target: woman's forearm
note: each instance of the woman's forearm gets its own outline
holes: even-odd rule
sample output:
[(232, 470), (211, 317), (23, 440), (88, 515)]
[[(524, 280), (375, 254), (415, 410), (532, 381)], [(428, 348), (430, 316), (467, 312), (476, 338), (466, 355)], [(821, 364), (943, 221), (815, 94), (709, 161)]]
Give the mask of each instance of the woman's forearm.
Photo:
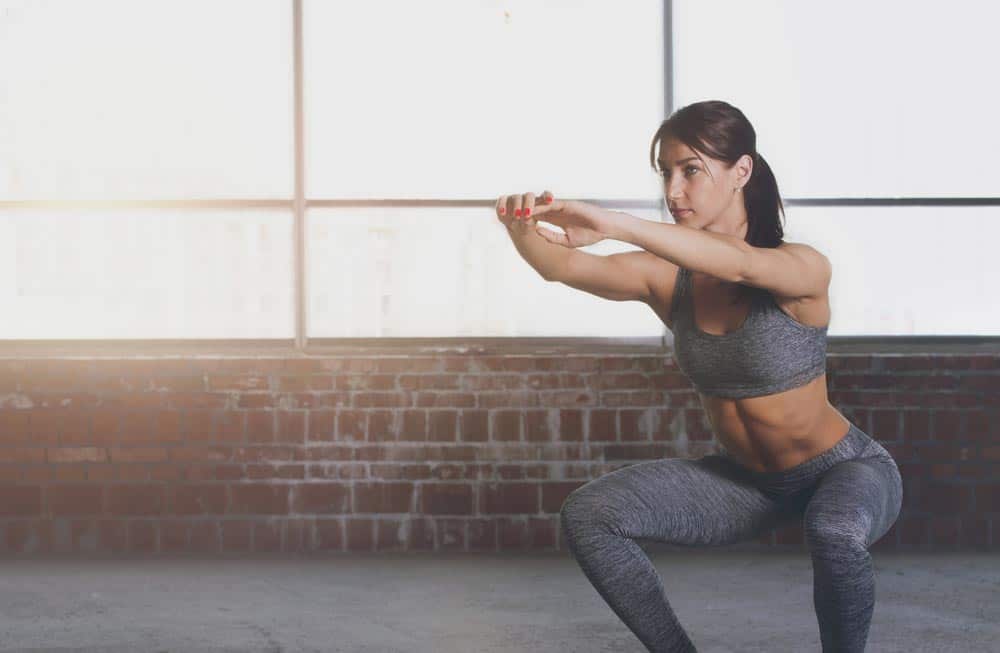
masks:
[(608, 237), (638, 246), (681, 267), (732, 282), (742, 281), (750, 248), (749, 244), (739, 237), (707, 231), (678, 224), (647, 220), (619, 211), (613, 211), (591, 204), (586, 204), (584, 210), (598, 212), (594, 213), (600, 223), (615, 225)]
[(515, 224), (508, 228), (508, 232), (516, 248), (522, 257), (527, 262), (546, 280), (558, 279), (560, 273), (564, 268), (572, 250), (546, 240), (536, 232), (535, 228)]

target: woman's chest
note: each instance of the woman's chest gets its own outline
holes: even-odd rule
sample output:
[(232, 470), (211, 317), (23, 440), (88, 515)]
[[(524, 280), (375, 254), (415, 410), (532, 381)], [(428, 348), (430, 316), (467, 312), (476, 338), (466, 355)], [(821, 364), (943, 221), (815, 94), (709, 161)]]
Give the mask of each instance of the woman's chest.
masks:
[[(752, 300), (748, 297), (739, 298), (736, 289), (737, 285), (714, 282), (704, 283), (692, 277), (687, 296), (680, 303), (686, 305), (696, 329), (711, 335), (723, 336), (739, 330), (746, 320), (752, 308)], [(774, 305), (791, 319), (803, 325), (820, 328), (830, 323), (831, 312), (828, 294), (814, 298), (789, 298), (771, 293)], [(675, 289), (659, 289), (654, 293), (659, 300), (651, 307), (669, 329), (674, 332), (674, 317), (668, 308), (673, 304)]]

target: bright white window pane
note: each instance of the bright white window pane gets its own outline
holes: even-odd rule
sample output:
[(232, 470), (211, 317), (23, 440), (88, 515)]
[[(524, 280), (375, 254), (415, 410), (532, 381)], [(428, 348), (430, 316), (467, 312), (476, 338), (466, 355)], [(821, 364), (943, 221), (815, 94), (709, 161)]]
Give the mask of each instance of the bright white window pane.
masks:
[(662, 0), (568, 2), (435, 0), (428, 2), (347, 0), (303, 2), (307, 141), (306, 192), (312, 198), (483, 198), (518, 192), (551, 190), (558, 196), (614, 198), (658, 198), (659, 186), (649, 167), (649, 145), (664, 115), (663, 22)]
[(960, 197), (997, 196), (994, 159), (1000, 147), (1000, 130), (995, 126), (1000, 86), (991, 80), (984, 63), (1000, 60), (1000, 41), (996, 37), (1000, 5), (978, 0), (956, 0), (946, 4), (903, 0), (816, 2), (793, 0), (675, 0), (673, 19), (675, 98), (677, 108), (701, 100), (722, 99), (742, 110), (757, 130), (758, 148), (774, 169), (784, 197)]
[(110, 0), (0, 0), (0, 199), (60, 199), (289, 197), (293, 194), (292, 47), (291, 0), (178, 0), (160, 1)]
[(996, 243), (1000, 238), (1000, 207), (915, 207), (911, 206), (835, 207), (786, 206), (785, 241), (808, 243), (828, 256), (832, 263), (830, 336), (1000, 336), (1000, 305), (996, 301)]
[(5, 318), (0, 325), (0, 339), (138, 339), (293, 338), (292, 221), (291, 212), (267, 210), (194, 210), (62, 211), (22, 209), (0, 211), (0, 299), (5, 307)]
[[(308, 213), (309, 335), (314, 338), (343, 337), (661, 337), (666, 328), (649, 306), (636, 301), (611, 301), (556, 282), (547, 282), (520, 255), (492, 208), (380, 208), (310, 209)], [(581, 250), (601, 255), (639, 249), (621, 241), (605, 240)], [(630, 211), (634, 216), (657, 220), (657, 211)], [(541, 223), (557, 232), (555, 225)]]

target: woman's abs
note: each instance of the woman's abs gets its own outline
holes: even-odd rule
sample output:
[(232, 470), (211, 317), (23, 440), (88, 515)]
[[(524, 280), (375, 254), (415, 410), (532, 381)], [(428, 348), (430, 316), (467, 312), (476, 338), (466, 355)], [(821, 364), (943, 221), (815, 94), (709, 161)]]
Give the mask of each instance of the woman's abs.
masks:
[[(784, 397), (774, 396), (733, 400), (703, 395), (702, 402), (717, 440), (734, 459), (754, 471), (779, 471), (793, 467), (831, 448), (845, 436), (851, 424), (826, 398), (825, 384), (822, 384), (822, 396), (796, 397), (794, 401), (783, 401)], [(821, 402), (820, 408), (813, 410), (807, 408)]]

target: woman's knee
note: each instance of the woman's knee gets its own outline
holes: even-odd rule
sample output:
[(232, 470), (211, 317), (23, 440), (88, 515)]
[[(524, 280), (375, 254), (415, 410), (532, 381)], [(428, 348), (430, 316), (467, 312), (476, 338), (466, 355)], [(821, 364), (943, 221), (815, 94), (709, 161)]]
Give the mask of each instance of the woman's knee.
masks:
[(565, 499), (560, 510), (560, 526), (564, 531), (604, 529), (621, 534), (629, 532), (635, 527), (638, 514), (643, 508), (638, 504), (632, 506), (629, 493), (616, 488), (612, 488), (606, 483), (597, 483), (592, 482), (575, 490)]
[(880, 460), (866, 459), (845, 463), (835, 473), (832, 484), (819, 489), (805, 510), (803, 521), (806, 538), (811, 547), (822, 550), (843, 549), (865, 549), (887, 532), (899, 514), (902, 495), (900, 481), (894, 465), (888, 466)]
[(559, 525), (564, 539), (571, 550), (575, 548), (574, 543), (587, 533), (593, 530), (598, 524), (594, 517), (597, 510), (597, 505), (590, 493), (581, 492), (582, 488), (578, 489), (570, 493), (561, 506)]
[(601, 500), (598, 494), (585, 486), (583, 486), (570, 493), (561, 506), (560, 513), (561, 523), (565, 526), (571, 523), (576, 523), (586, 520), (591, 520), (599, 516), (603, 516), (606, 511), (606, 505)]
[(803, 530), (809, 550), (814, 553), (842, 554), (859, 553), (867, 550), (867, 539), (871, 526), (869, 517), (863, 513), (853, 517), (824, 515), (807, 511), (803, 523)]

